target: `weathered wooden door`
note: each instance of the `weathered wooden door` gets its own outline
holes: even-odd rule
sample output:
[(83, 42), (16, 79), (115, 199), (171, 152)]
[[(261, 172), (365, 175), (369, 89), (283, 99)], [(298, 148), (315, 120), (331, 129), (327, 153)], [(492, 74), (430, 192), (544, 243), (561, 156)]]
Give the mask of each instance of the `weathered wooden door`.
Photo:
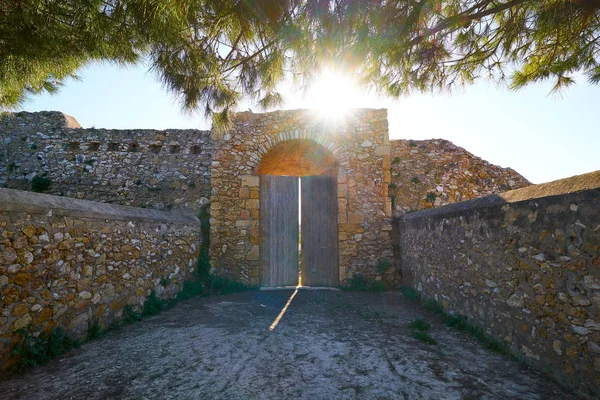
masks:
[(299, 220), (299, 186), (298, 177), (288, 176), (282, 176), (260, 175), (260, 220), (262, 242), (261, 249), (261, 286), (286, 286), (297, 285), (298, 281)]
[(302, 284), (308, 286), (338, 286), (338, 226), (337, 197), (337, 182), (335, 176), (309, 176), (301, 178), (301, 197), (302, 208), (301, 213), (302, 253)]

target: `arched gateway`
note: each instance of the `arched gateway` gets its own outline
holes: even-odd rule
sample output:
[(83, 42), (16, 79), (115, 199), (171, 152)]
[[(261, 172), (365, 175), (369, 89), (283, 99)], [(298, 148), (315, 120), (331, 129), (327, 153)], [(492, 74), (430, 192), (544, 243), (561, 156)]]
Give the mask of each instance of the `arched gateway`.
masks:
[(216, 139), (212, 162), (211, 229), (210, 257), (216, 272), (254, 285), (269, 286), (297, 285), (298, 269), (302, 270), (303, 284), (313, 286), (336, 286), (353, 273), (371, 273), (380, 260), (390, 257), (391, 204), (386, 190), (390, 180), (390, 151), (385, 110), (362, 110), (356, 110), (342, 123), (331, 125), (315, 119), (313, 113), (307, 110), (281, 111), (263, 114), (239, 113), (235, 115), (233, 128), (222, 139)]
[(311, 140), (303, 139), (295, 139), (282, 142), (272, 147), (262, 158), (257, 171), (260, 181), (260, 274), (259, 279), (261, 286), (286, 286), (298, 284), (299, 269), (302, 271), (303, 286), (337, 286), (339, 277), (338, 260), (337, 161), (331, 151)]

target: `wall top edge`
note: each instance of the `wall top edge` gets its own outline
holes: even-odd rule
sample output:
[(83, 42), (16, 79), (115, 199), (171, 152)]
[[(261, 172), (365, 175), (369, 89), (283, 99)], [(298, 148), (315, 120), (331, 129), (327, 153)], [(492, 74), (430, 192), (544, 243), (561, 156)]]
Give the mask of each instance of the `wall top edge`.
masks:
[(442, 216), (470, 211), (480, 209), (534, 200), (539, 200), (561, 196), (584, 193), (587, 193), (591, 198), (600, 197), (600, 170), (589, 173), (575, 176), (542, 184), (533, 185), (499, 194), (495, 194), (479, 198), (461, 202), (449, 204), (441, 207), (429, 209), (403, 215), (400, 219), (409, 220)]
[(71, 198), (4, 188), (0, 188), (0, 212), (13, 213), (26, 213), (67, 216), (68, 217), (112, 220), (133, 221), (131, 220), (153, 222), (178, 223), (192, 225), (201, 225), (197, 216), (180, 212), (169, 212), (152, 209), (138, 208), (113, 204)]

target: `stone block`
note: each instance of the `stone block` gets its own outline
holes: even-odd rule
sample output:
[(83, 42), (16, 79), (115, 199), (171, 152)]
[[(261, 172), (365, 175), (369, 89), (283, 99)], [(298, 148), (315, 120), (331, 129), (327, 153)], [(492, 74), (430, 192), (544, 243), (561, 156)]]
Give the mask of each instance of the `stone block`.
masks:
[(246, 199), (250, 197), (250, 191), (248, 187), (241, 187), (239, 191), (239, 198), (242, 199)]
[(245, 208), (250, 210), (255, 209), (259, 209), (259, 200), (257, 199), (247, 199), (245, 203)]
[(251, 248), (251, 249), (247, 256), (247, 260), (252, 261), (257, 261), (259, 258), (259, 246), (257, 245), (253, 245)]
[(377, 156), (389, 156), (391, 151), (391, 146), (389, 145), (381, 145), (375, 147), (374, 155)]
[(253, 187), (258, 187), (259, 185), (259, 176), (249, 175), (242, 175), (241, 178), (241, 182), (242, 186)]
[(351, 213), (349, 214), (348, 215), (348, 223), (351, 224), (363, 224), (365, 221), (365, 217), (363, 214), (357, 213)]

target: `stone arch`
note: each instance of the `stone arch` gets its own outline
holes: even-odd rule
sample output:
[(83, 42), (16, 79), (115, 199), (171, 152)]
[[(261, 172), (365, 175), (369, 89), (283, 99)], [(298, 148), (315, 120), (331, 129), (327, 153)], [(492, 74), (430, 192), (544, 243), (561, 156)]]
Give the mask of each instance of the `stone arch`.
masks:
[(267, 151), (261, 158), (259, 163), (256, 168), (257, 175), (272, 175), (295, 176), (337, 175), (338, 169), (338, 162), (333, 152), (324, 146), (319, 144), (315, 141), (304, 139), (293, 139), (280, 142), (269, 147)]
[(252, 159), (253, 163), (253, 169), (257, 175), (259, 166), (263, 158), (272, 148), (287, 142), (294, 141), (307, 141), (319, 146), (330, 152), (337, 162), (338, 165), (344, 164), (347, 160), (347, 154), (340, 145), (330, 139), (327, 133), (318, 134), (313, 130), (304, 130), (297, 129), (289, 131), (282, 132), (269, 135), (265, 135), (265, 141), (257, 146), (257, 157)]

